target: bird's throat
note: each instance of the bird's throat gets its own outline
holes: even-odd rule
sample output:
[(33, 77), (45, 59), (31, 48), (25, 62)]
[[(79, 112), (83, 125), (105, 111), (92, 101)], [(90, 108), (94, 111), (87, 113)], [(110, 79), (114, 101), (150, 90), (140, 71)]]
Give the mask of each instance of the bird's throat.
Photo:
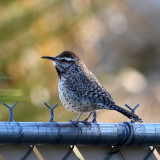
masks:
[(62, 73), (55, 64), (55, 68), (59, 77), (60, 78), (62, 74)]

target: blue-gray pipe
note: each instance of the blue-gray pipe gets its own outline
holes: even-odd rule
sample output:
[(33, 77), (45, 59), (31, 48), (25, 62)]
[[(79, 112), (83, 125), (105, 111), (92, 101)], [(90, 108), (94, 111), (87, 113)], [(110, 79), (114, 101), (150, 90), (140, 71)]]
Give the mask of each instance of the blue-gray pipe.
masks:
[(128, 123), (104, 123), (92, 124), (88, 127), (82, 123), (78, 123), (79, 127), (75, 126), (75, 125), (71, 123), (39, 122), (0, 122), (0, 144), (12, 143), (17, 144), (21, 143), (22, 144), (52, 144), (56, 145), (60, 144), (77, 145), (77, 144), (82, 145), (97, 145), (118, 146), (123, 145), (129, 139), (131, 140), (126, 145), (143, 145), (147, 146), (154, 145), (160, 145), (160, 124)]

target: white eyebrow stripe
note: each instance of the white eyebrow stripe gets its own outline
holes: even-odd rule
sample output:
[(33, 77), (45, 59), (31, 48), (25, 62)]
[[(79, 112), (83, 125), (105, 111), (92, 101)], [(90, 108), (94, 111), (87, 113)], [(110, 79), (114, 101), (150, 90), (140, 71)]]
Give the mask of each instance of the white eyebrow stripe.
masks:
[(57, 57), (58, 60), (62, 60), (71, 61), (76, 61), (72, 58), (66, 57)]

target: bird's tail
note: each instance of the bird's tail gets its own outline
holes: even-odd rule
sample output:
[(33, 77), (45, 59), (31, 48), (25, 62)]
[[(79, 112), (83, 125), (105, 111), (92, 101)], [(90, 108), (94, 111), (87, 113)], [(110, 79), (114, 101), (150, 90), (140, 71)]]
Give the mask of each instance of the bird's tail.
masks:
[(124, 115), (130, 119), (132, 119), (136, 122), (143, 122), (141, 118), (138, 118), (140, 117), (135, 114), (119, 106), (115, 105), (110, 105), (112, 106), (109, 106), (111, 110), (115, 110), (119, 112)]

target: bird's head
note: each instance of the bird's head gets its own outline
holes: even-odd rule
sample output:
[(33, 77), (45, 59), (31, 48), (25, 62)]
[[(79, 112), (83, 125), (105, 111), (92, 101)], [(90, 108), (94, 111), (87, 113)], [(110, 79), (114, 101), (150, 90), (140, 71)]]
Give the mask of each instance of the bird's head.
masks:
[(76, 54), (70, 51), (65, 51), (63, 52), (57, 56), (55, 57), (44, 56), (40, 58), (42, 58), (47, 59), (52, 61), (55, 66), (56, 69), (59, 76), (66, 73), (68, 70), (69, 72), (70, 67), (81, 64), (81, 61), (79, 57), (75, 55)]

